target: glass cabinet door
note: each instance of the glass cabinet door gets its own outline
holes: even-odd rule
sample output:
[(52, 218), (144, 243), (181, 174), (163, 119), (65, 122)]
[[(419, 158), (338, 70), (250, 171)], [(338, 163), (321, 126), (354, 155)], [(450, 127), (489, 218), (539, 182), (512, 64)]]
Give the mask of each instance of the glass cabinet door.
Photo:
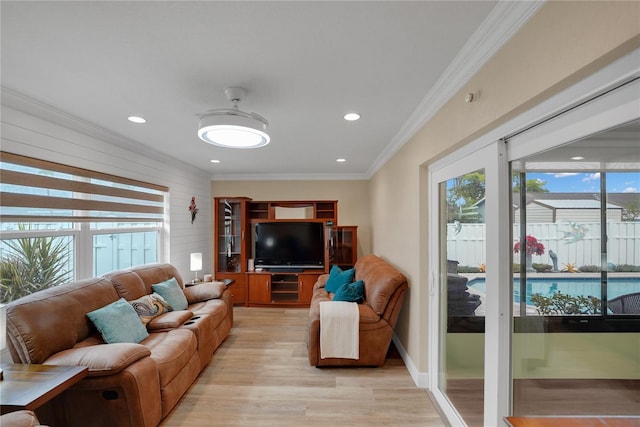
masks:
[(221, 272), (241, 272), (243, 269), (245, 254), (244, 248), (245, 244), (244, 227), (244, 201), (231, 199), (217, 199), (217, 216), (216, 221), (217, 233), (216, 252), (217, 256), (216, 271)]
[(357, 226), (336, 226), (329, 229), (330, 236), (329, 249), (329, 258), (330, 265), (336, 265), (343, 269), (353, 268), (357, 259)]

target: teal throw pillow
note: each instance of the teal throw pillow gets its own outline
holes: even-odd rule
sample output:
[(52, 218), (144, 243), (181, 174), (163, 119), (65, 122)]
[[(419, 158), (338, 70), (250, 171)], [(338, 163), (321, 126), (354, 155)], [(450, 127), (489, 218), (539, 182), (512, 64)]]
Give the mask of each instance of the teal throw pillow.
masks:
[(173, 310), (186, 310), (188, 306), (188, 302), (182, 289), (174, 277), (165, 281), (152, 285), (152, 290), (158, 294), (166, 300)]
[(334, 301), (343, 301), (360, 303), (364, 301), (364, 283), (362, 280), (358, 280), (358, 281), (341, 286), (336, 292), (333, 298)]
[(86, 314), (101, 334), (106, 343), (138, 343), (149, 336), (148, 332), (132, 306), (123, 298), (96, 310)]
[(325, 285), (325, 290), (330, 293), (335, 293), (342, 286), (353, 282), (355, 274), (355, 269), (351, 269), (343, 271), (337, 265), (333, 265), (330, 271), (329, 277)]

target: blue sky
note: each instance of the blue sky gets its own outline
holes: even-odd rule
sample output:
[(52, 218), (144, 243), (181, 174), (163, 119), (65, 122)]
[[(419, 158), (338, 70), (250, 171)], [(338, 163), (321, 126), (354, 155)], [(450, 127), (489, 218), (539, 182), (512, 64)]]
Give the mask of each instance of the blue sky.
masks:
[[(538, 179), (546, 182), (546, 188), (551, 192), (599, 192), (600, 188), (600, 173), (527, 173), (527, 179)], [(607, 173), (607, 191), (617, 193), (640, 193), (640, 172), (630, 172), (610, 173)]]

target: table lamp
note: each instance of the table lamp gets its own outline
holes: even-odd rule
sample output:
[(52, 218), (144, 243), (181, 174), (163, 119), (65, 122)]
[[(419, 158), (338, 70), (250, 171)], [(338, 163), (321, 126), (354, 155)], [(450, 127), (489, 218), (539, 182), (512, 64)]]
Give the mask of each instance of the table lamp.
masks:
[(195, 278), (192, 283), (197, 283), (198, 281), (197, 272), (202, 270), (202, 253), (191, 253), (190, 256), (190, 270), (195, 272)]

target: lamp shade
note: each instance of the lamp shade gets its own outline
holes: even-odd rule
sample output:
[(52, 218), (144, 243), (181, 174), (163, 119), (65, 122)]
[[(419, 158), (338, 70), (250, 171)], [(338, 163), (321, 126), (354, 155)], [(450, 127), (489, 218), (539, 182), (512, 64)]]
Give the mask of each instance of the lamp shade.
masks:
[(202, 253), (191, 253), (190, 256), (190, 271), (201, 271), (202, 269)]

